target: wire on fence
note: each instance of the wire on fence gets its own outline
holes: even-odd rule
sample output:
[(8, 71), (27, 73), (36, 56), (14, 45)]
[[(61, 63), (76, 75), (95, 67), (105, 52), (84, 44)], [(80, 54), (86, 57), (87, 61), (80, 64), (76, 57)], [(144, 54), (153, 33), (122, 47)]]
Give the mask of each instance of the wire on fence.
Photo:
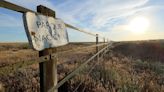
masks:
[[(102, 59), (103, 56), (101, 56), (101, 61), (96, 63), (92, 68), (87, 75), (88, 76), (96, 66), (96, 65), (102, 61), (103, 61), (103, 57)], [(86, 87), (86, 84), (82, 90), (82, 92), (84, 92), (84, 91)], [(102, 54), (106, 54), (106, 52), (105, 52)], [(83, 83), (85, 81), (84, 79)]]
[[(12, 72), (14, 72), (19, 69), (21, 68), (25, 68), (31, 65), (36, 64), (43, 62), (45, 62), (49, 61), (50, 57), (49, 55), (45, 55), (47, 56), (43, 56), (39, 58), (34, 58), (30, 60), (26, 61), (28, 60), (21, 61), (10, 65), (5, 66), (0, 68), (0, 75), (6, 75)], [(67, 52), (78, 51), (76, 50), (80, 51), (84, 51), (90, 49), (88, 48), (92, 48), (98, 46), (102, 46), (105, 44), (103, 43), (104, 44), (93, 45), (85, 47), (83, 47), (75, 49), (64, 51), (52, 54), (52, 57), (56, 57), (58, 54), (69, 53)]]
[[(96, 63), (92, 65), (90, 70), (89, 71), (86, 75), (87, 77), (89, 75), (99, 62), (96, 62)], [(82, 83), (84, 83), (85, 79), (81, 81), (78, 85), (73, 92), (76, 92)], [(105, 54), (106, 54), (106, 52), (102, 53)], [(85, 87), (84, 86), (84, 88), (85, 88)], [(84, 90), (84, 89), (83, 88), (83, 90)]]
[(56, 53), (59, 54), (66, 53), (78, 50), (82, 51), (80, 50), (86, 50), (88, 48), (92, 48), (98, 46), (102, 46), (107, 44), (109, 43), (101, 43), (103, 44), (98, 44), (85, 47), (80, 47), (75, 49), (69, 50), (64, 51)]
[(58, 88), (71, 78), (75, 75), (76, 75), (76, 73), (80, 71), (80, 70), (84, 68), (85, 65), (95, 58), (95, 57), (108, 48), (109, 48), (109, 46), (113, 45), (111, 44), (108, 45), (104, 48), (102, 49), (94, 55), (91, 57), (77, 68), (72, 72), (65, 77), (59, 82), (57, 86), (52, 88), (53, 89), (57, 89)]
[[(89, 71), (86, 75), (87, 76), (90, 74), (95, 67), (99, 62), (96, 62), (96, 63), (92, 65), (90, 70)], [(85, 80), (85, 79), (81, 81), (78, 85), (73, 92), (76, 92), (80, 86)]]
[[(29, 61), (22, 61), (14, 64), (8, 65), (4, 67), (1, 67), (0, 70), (0, 75), (4, 75), (3, 76), (8, 74), (12, 72), (14, 72), (21, 68), (24, 68), (30, 65), (38, 63), (43, 62), (49, 61), (50, 57), (48, 55), (46, 56), (41, 56), (43, 57), (33, 59)], [(36, 62), (37, 61), (39, 62)]]

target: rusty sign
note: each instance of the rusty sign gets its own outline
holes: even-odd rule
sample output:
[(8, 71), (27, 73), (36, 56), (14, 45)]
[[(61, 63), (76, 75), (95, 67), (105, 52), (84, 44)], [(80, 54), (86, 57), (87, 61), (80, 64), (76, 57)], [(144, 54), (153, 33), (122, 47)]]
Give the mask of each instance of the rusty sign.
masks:
[(64, 23), (61, 19), (56, 19), (52, 17), (45, 16), (43, 15), (30, 12), (28, 12), (23, 15), (24, 24), (27, 36), (30, 44), (33, 48), (34, 49), (40, 51), (45, 49), (46, 48), (56, 47), (68, 44), (68, 35), (66, 29), (66, 27)]

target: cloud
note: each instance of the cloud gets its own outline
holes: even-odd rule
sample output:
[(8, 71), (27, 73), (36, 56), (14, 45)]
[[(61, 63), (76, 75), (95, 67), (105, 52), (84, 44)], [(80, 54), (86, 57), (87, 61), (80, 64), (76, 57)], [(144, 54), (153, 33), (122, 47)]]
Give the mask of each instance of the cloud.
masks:
[(108, 23), (109, 20), (113, 18), (116, 18), (129, 15), (135, 13), (134, 11), (136, 10), (134, 8), (144, 5), (148, 0), (124, 0), (126, 1), (117, 0), (115, 1), (113, 0), (113, 2), (105, 2), (104, 0), (104, 3), (102, 3), (100, 8), (95, 10), (98, 10), (94, 12), (96, 13), (96, 15), (93, 19), (93, 21), (92, 22), (95, 27), (98, 26), (98, 27), (102, 27), (107, 23)]
[(60, 17), (64, 19), (67, 22), (81, 28), (84, 28), (93, 32), (104, 34), (104, 33), (102, 32), (111, 30), (112, 28), (121, 22), (119, 21), (126, 18), (126, 16), (132, 15), (139, 11), (140, 10), (141, 10), (145, 7), (141, 7), (149, 1), (147, 0), (123, 0), (125, 1), (119, 0), (85, 0), (81, 1), (73, 0), (67, 0), (67, 1), (63, 3), (56, 6), (56, 9), (60, 10), (59, 12)]
[(128, 25), (119, 25), (114, 27), (113, 26), (112, 31), (123, 31), (128, 30)]
[(97, 30), (100, 28), (105, 26), (111, 19), (114, 18), (125, 16), (129, 15), (134, 13), (134, 8), (139, 7), (143, 5), (149, 1), (147, 0), (123, 0), (125, 1), (119, 0), (85, 0), (81, 1), (73, 0), (68, 0), (58, 4), (59, 5), (52, 4), (52, 1), (42, 0), (6, 0), (12, 2), (25, 7), (29, 8), (33, 10), (36, 10), (36, 6), (41, 4), (47, 6), (52, 9), (57, 11), (57, 16), (61, 18), (68, 23), (70, 23), (79, 27), (88, 27), (88, 24), (92, 29), (93, 27)]
[[(59, 0), (52, 1), (54, 0), (6, 0), (14, 3), (28, 8), (34, 10), (36, 10), (36, 6), (41, 4), (46, 6), (56, 11), (57, 17), (63, 19), (65, 22), (89, 31), (103, 34), (105, 35), (112, 31), (113, 35), (115, 31), (116, 31), (124, 29), (125, 26), (128, 18), (138, 14), (144, 13), (146, 11), (151, 11), (155, 8), (163, 8), (163, 6), (161, 5), (159, 6), (158, 4), (154, 5), (154, 1), (152, 0), (61, 0), (63, 1)], [(157, 0), (162, 2), (164, 2), (161, 0)]]
[[(133, 8), (141, 6), (145, 4), (148, 0), (123, 0), (125, 1), (119, 0), (84, 0), (83, 3), (79, 2), (74, 4), (73, 1), (75, 2), (75, 0), (68, 0), (68, 1), (58, 6), (68, 15), (70, 15), (74, 17), (72, 18), (77, 18), (78, 21), (82, 21), (89, 17), (90, 16), (92, 17), (90, 21), (89, 19), (91, 26), (92, 26), (100, 28), (104, 26), (110, 19), (119, 17), (128, 15), (133, 13)], [(74, 6), (75, 7), (70, 7), (70, 5)]]

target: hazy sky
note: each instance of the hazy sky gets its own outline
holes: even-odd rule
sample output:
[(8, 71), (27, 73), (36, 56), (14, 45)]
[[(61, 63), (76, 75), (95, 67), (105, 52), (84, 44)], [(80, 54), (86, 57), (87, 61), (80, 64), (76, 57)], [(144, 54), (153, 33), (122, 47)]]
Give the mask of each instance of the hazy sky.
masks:
[[(164, 37), (164, 4), (164, 0), (5, 0), (19, 5), (20, 5), (33, 10), (36, 11), (36, 6), (41, 4), (46, 6), (56, 11), (57, 18), (60, 18), (66, 22), (80, 28), (85, 29), (89, 31), (94, 33), (98, 33), (110, 39), (111, 40), (119, 41), (126, 40), (132, 40), (159, 39), (163, 39)], [(21, 13), (16, 12), (2, 8), (0, 8), (0, 42), (27, 41), (27, 39), (24, 28), (23, 24), (22, 15)], [(126, 26), (128, 26), (130, 21), (134, 19), (134, 18), (140, 16), (141, 16), (146, 18), (149, 22), (149, 26), (144, 33), (141, 34), (135, 33), (126, 29)], [(69, 37), (70, 41), (94, 41), (95, 39), (94, 37), (90, 36), (86, 36), (85, 34), (75, 31), (68, 29)]]

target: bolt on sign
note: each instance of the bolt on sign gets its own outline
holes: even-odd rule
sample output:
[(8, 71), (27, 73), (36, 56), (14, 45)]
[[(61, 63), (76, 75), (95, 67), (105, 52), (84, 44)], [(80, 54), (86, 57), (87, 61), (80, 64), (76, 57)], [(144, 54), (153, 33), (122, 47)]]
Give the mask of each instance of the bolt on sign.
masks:
[(26, 32), (29, 42), (33, 49), (40, 51), (45, 49), (46, 48), (56, 47), (68, 44), (68, 35), (65, 24), (64, 23), (61, 19), (56, 19), (52, 17), (45, 16), (43, 15), (30, 12), (28, 12), (23, 15), (24, 24)]

